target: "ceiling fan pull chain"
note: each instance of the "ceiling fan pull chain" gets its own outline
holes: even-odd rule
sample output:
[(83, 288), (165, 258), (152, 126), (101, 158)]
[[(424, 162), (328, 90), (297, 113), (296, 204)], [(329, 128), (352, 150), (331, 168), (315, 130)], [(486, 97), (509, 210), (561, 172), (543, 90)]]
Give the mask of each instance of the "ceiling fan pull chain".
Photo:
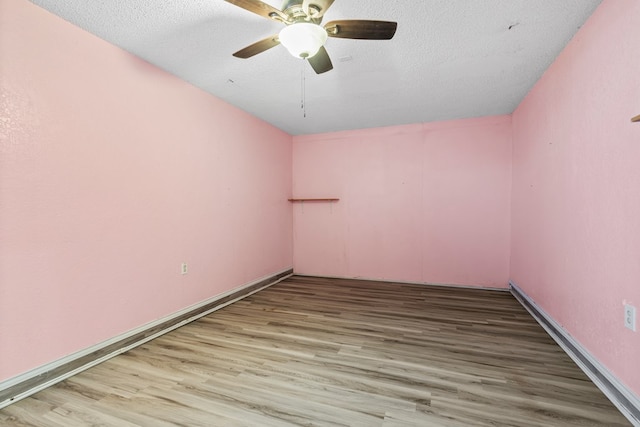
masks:
[(303, 117), (306, 118), (306, 78), (305, 71), (306, 63), (305, 65), (306, 59), (305, 57), (303, 61), (301, 61), (302, 65), (301, 72), (301, 108), (303, 111)]

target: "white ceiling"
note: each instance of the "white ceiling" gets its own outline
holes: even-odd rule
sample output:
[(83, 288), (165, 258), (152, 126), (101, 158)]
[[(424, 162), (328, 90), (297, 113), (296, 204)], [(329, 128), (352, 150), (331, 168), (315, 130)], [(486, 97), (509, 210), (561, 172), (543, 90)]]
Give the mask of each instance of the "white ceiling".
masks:
[[(213, 94), (293, 135), (486, 116), (511, 113), (571, 38), (602, 0), (337, 0), (325, 15), (323, 23), (338, 19), (373, 19), (399, 22), (397, 33), (391, 41), (354, 40), (330, 38), (325, 45), (333, 61), (334, 70), (317, 76), (310, 67), (279, 46), (248, 59), (232, 58), (232, 53), (254, 42), (278, 32), (283, 26), (221, 0), (31, 0), (36, 4), (82, 28)], [(302, 75), (306, 87), (306, 118), (301, 108)], [(266, 0), (268, 4), (280, 8), (280, 1)]]

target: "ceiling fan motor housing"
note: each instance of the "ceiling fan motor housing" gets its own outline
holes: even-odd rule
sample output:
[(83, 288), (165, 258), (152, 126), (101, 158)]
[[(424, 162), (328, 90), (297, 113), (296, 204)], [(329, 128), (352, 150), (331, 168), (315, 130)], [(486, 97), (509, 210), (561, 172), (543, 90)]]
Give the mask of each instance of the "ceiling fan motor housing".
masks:
[[(319, 24), (322, 20), (322, 16), (315, 18), (306, 14), (302, 6), (302, 0), (285, 0), (282, 5), (281, 9), (285, 14), (289, 16), (292, 22), (310, 22), (315, 24)], [(311, 11), (316, 12), (320, 12), (320, 7), (313, 4), (309, 5)]]

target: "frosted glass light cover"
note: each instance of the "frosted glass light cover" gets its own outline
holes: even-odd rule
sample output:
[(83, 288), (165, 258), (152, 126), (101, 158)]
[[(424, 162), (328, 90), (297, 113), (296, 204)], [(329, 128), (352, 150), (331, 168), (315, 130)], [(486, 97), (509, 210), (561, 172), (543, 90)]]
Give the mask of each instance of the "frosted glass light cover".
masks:
[(327, 33), (325, 29), (318, 25), (310, 23), (296, 23), (286, 27), (280, 31), (279, 36), (280, 43), (295, 57), (300, 58), (309, 58), (314, 56), (327, 40)]

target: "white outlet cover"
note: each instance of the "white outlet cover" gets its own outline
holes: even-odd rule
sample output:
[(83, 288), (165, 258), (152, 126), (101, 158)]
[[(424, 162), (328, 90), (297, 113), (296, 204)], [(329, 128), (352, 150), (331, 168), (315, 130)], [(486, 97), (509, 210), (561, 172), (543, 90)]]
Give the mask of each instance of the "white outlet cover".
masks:
[(624, 308), (624, 325), (629, 329), (635, 332), (636, 330), (636, 311), (634, 306), (626, 304)]
[(181, 273), (182, 275), (187, 274), (188, 268), (187, 270), (187, 265), (186, 263), (182, 263), (181, 266)]

